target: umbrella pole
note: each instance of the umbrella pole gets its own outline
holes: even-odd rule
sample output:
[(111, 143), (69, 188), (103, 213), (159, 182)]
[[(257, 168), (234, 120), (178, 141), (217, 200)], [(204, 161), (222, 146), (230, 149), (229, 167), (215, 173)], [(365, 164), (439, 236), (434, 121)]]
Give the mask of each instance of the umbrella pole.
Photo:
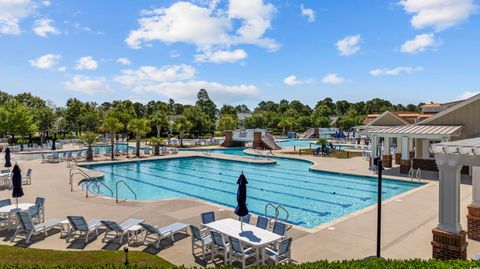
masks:
[(241, 216), (241, 231), (243, 231), (243, 219)]
[(18, 197), (16, 197), (16, 206), (18, 209)]

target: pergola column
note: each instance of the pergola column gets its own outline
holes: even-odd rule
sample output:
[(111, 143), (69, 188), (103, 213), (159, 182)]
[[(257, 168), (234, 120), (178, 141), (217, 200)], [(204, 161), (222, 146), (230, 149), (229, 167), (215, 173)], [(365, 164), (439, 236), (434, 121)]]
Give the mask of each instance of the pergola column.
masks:
[(400, 164), (400, 173), (404, 174), (408, 174), (411, 166), (410, 154), (410, 144), (411, 138), (410, 140), (408, 136), (403, 136), (401, 139), (402, 152)]
[(423, 154), (422, 158), (425, 159), (430, 159), (430, 141), (431, 140), (428, 139), (424, 140), (422, 144), (423, 148)]
[(395, 164), (399, 165), (401, 160), (402, 152), (402, 141), (401, 137), (397, 137), (396, 139), (397, 143), (397, 147), (395, 155)]
[(472, 203), (468, 207), (467, 224), (468, 238), (475, 240), (480, 240), (480, 167), (476, 166), (472, 166)]
[(383, 165), (383, 166), (388, 168), (392, 167), (392, 163), (391, 146), (391, 138), (389, 137), (385, 137), (384, 140), (384, 153), (382, 157)]
[(433, 239), (432, 243), (433, 251), (433, 258), (442, 259), (466, 259), (466, 249), (468, 244), (466, 241), (466, 233), (462, 228), (460, 222), (460, 187), (461, 171), (462, 165), (452, 156), (437, 156), (437, 164), (439, 171), (439, 222), (437, 227), (433, 229)]
[(372, 142), (371, 149), (371, 154), (372, 158), (375, 158), (379, 156), (378, 153), (379, 137), (375, 135), (371, 137)]

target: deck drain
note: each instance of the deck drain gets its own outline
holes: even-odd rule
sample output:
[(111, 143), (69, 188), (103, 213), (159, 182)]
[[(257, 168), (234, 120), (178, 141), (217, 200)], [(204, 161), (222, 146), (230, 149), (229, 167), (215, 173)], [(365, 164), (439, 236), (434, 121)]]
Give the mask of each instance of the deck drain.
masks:
[(335, 231), (337, 229), (334, 227), (328, 227), (327, 229), (331, 231)]

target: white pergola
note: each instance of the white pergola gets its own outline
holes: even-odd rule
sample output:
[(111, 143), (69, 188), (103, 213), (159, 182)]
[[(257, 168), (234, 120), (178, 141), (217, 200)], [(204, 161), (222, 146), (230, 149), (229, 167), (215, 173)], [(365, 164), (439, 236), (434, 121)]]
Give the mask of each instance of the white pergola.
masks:
[(480, 208), (480, 137), (476, 138), (443, 143), (432, 145), (432, 150), (435, 156), (439, 172), (439, 219), (438, 228), (445, 231), (457, 234), (462, 230), (460, 223), (460, 192), (461, 172), (462, 166), (468, 166), (472, 167), (472, 205)]

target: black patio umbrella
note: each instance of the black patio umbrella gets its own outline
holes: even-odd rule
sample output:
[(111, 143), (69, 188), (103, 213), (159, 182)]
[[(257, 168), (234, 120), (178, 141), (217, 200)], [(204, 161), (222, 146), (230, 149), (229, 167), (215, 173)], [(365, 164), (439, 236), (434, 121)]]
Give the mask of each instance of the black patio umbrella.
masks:
[(56, 150), (56, 145), (55, 147), (56, 141), (56, 140), (55, 136), (52, 140), (52, 148), (50, 149), (55, 150)]
[(16, 198), (16, 203), (18, 208), (18, 198), (23, 196), (24, 194), (22, 187), (22, 180), (21, 171), (20, 167), (16, 164), (15, 165), (12, 172), (12, 183), (13, 187), (12, 196), (14, 198)]
[(5, 165), (3, 166), (7, 167), (11, 167), (12, 166), (11, 162), (10, 149), (7, 147), (5, 151)]
[(242, 173), (240, 176), (237, 181), (238, 186), (237, 195), (237, 206), (235, 210), (235, 214), (239, 216), (241, 220), (241, 227), (243, 231), (243, 219), (242, 217), (246, 216), (249, 212), (246, 202), (247, 198), (247, 187), (246, 185), (248, 184), (247, 180), (245, 176), (242, 171)]

